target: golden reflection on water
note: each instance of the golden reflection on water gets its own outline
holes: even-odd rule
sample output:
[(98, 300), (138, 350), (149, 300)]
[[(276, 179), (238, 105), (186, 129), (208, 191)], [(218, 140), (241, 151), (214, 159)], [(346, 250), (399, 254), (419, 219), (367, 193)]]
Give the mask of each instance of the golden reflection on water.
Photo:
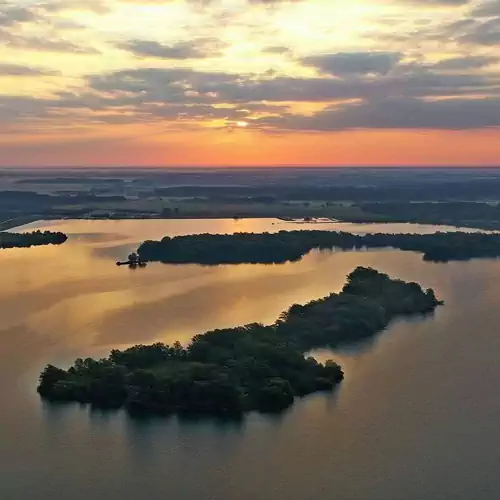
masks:
[(171, 342), (178, 340), (185, 343), (195, 334), (215, 328), (236, 326), (253, 322), (271, 323), (293, 303), (302, 303), (341, 290), (347, 273), (359, 265), (372, 265), (396, 272), (421, 264), (419, 255), (394, 251), (332, 253), (313, 251), (299, 262), (276, 265), (247, 265), (225, 266), (172, 265), (152, 264), (144, 269), (131, 270), (114, 264), (139, 241), (170, 235), (202, 232), (275, 231), (283, 228), (280, 222), (264, 219), (228, 220), (114, 221), (59, 221), (27, 225), (24, 230), (36, 228), (62, 230), (71, 236), (64, 245), (0, 251), (0, 262), (4, 286), (0, 291), (1, 306), (0, 334), (24, 329), (52, 344), (58, 352), (87, 354), (104, 353), (110, 348), (157, 341)]
[[(496, 333), (500, 318), (500, 258), (440, 264), (425, 263), (419, 254), (398, 251), (358, 252), (312, 252), (299, 262), (272, 266), (248, 265), (215, 267), (156, 265), (134, 271), (114, 265), (136, 241), (176, 233), (207, 229), (229, 231), (239, 227), (239, 221), (166, 221), (64, 221), (53, 226), (71, 233), (70, 241), (61, 246), (0, 251), (3, 286), (0, 291), (0, 389), (4, 397), (0, 415), (1, 471), (6, 470), (0, 485), (8, 492), (0, 498), (24, 500), (35, 490), (40, 499), (89, 497), (96, 498), (201, 498), (208, 491), (220, 499), (295, 499), (319, 497), (354, 499), (478, 498), (484, 483), (495, 487), (480, 499), (497, 498), (500, 485), (493, 482), (499, 458), (497, 436), (500, 407), (498, 401), (500, 336)], [(397, 321), (363, 348), (333, 354), (346, 371), (346, 379), (334, 394), (315, 394), (277, 418), (251, 414), (241, 422), (241, 430), (208, 422), (185, 422), (175, 419), (136, 422), (121, 412), (104, 414), (74, 405), (67, 407), (42, 405), (34, 390), (39, 370), (46, 364), (67, 365), (77, 356), (105, 356), (110, 348), (139, 342), (187, 340), (194, 334), (213, 328), (258, 321), (269, 323), (294, 302), (302, 303), (341, 289), (347, 274), (359, 265), (372, 266), (395, 277), (431, 286), (446, 303), (431, 317)], [(264, 222), (245, 221), (246, 227), (266, 230)], [(186, 484), (185, 470), (197, 479)], [(332, 357), (326, 350), (317, 357)]]

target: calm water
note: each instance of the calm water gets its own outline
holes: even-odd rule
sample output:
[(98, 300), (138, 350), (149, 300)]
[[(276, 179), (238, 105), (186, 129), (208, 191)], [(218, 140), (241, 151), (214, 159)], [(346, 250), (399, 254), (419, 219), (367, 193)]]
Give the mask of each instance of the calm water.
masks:
[[(0, 413), (0, 500), (120, 500), (124, 499), (305, 500), (320, 498), (344, 500), (492, 500), (500, 497), (500, 362), (500, 260), (481, 260), (464, 263), (433, 264), (423, 262), (418, 254), (390, 250), (373, 252), (313, 252), (297, 263), (269, 266), (240, 265), (215, 267), (152, 265), (136, 271), (116, 267), (114, 263), (144, 239), (174, 234), (294, 229), (298, 226), (269, 220), (213, 221), (67, 221), (33, 224), (25, 229), (50, 226), (72, 235), (63, 246), (0, 251), (2, 286), (0, 290), (0, 386), (3, 398)], [(254, 321), (271, 322), (293, 302), (306, 302), (341, 288), (346, 274), (358, 265), (369, 265), (398, 277), (433, 287), (446, 304), (433, 317), (395, 323), (370, 344), (334, 355), (343, 364), (347, 378), (335, 394), (309, 396), (282, 416), (271, 418), (253, 414), (239, 423), (181, 421), (176, 418), (133, 421), (122, 412), (102, 413), (72, 405), (67, 407), (42, 405), (35, 391), (37, 374), (46, 363), (69, 364), (75, 357), (104, 355), (112, 348), (143, 342), (183, 340), (214, 327), (232, 326)], [(362, 232), (383, 231), (408, 232), (408, 225), (327, 225), (331, 228)], [(412, 232), (430, 232), (432, 227), (411, 226)]]

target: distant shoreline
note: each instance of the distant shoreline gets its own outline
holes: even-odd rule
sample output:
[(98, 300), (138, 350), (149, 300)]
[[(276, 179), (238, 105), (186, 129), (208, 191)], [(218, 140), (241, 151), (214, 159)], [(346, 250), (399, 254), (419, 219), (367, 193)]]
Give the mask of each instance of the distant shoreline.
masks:
[(474, 229), (478, 231), (491, 232), (496, 232), (495, 229), (491, 229), (474, 226), (458, 225), (450, 223), (436, 222), (394, 220), (344, 219), (321, 217), (314, 217), (310, 220), (299, 217), (286, 220), (280, 216), (268, 214), (256, 214), (234, 217), (229, 216), (225, 214), (201, 214), (185, 215), (179, 214), (174, 217), (151, 216), (145, 215), (125, 217), (124, 216), (116, 217), (95, 216), (91, 217), (74, 216), (58, 217), (50, 217), (42, 215), (38, 216), (25, 216), (10, 220), (0, 222), (0, 231), (10, 230), (18, 228), (31, 223), (45, 221), (49, 222), (53, 221), (74, 220), (105, 221), (142, 220), (163, 220), (167, 221), (178, 220), (232, 220), (263, 219), (275, 219), (277, 223), (284, 222), (299, 224), (315, 224), (319, 225), (326, 224), (379, 224), (383, 225), (398, 224), (418, 225), (452, 227), (458, 229)]

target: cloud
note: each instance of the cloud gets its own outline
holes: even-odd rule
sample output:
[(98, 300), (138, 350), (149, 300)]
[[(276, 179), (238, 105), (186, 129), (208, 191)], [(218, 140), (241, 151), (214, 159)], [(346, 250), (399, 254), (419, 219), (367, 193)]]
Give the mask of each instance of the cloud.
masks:
[[(269, 11), (265, 8), (293, 2), (257, 0), (190, 2), (200, 6), (214, 5), (198, 11), (171, 8), (176, 25), (167, 42), (160, 37), (154, 18), (161, 7), (146, 7), (137, 22), (127, 26), (116, 23), (107, 32), (101, 28), (109, 19), (125, 19), (142, 4), (124, 6), (124, 0), (31, 0), (39, 3), (0, 5), (0, 44), (11, 62), (22, 51), (32, 50), (73, 54), (98, 54), (91, 41), (104, 51), (113, 69), (82, 76), (85, 67), (104, 68), (103, 61), (84, 59), (85, 66), (74, 63), (61, 68), (69, 79), (57, 78), (52, 82), (59, 86), (50, 97), (28, 98), (17, 96), (0, 101), (2, 120), (28, 129), (45, 124), (162, 123), (177, 128), (244, 120), (263, 130), (335, 131), (356, 128), (441, 128), (450, 129), (496, 127), (500, 86), (499, 56), (486, 48), (500, 41), (500, 17), (494, 13), (498, 0), (480, 3), (461, 0), (397, 0), (373, 22), (373, 18), (360, 15), (340, 33), (323, 14), (315, 0), (303, 0), (304, 6)], [(56, 75), (53, 70), (0, 62), (0, 76), (29, 77)], [(444, 8), (425, 15), (431, 20), (424, 26), (420, 12), (406, 16), (411, 4)], [(309, 21), (319, 29), (310, 42), (294, 26)], [(234, 25), (215, 26), (215, 20), (227, 12)], [(47, 60), (56, 69), (69, 59), (47, 55)], [(382, 37), (389, 32), (401, 37), (397, 44), (388, 44)], [(227, 50), (222, 40), (230, 40), (235, 49)], [(362, 33), (368, 24), (377, 33)], [(69, 11), (88, 10), (81, 16)], [(223, 55), (218, 61), (203, 61)], [(193, 13), (193, 22), (185, 20)], [(74, 20), (86, 22), (84, 27)], [(262, 58), (254, 57), (260, 50)]]
[(346, 52), (342, 53), (338, 53), (304, 57), (300, 61), (307, 66), (312, 66), (324, 73), (341, 76), (348, 75), (363, 75), (368, 74), (385, 75), (398, 64), (402, 57), (402, 54), (395, 52)]
[(291, 48), (284, 46), (269, 46), (265, 47), (262, 51), (265, 53), (274, 54), (287, 54), (291, 52)]
[(500, 61), (500, 57), (490, 56), (472, 56), (455, 57), (442, 60), (432, 65), (432, 68), (436, 70), (455, 70), (478, 69), (490, 66)]
[(254, 4), (271, 5), (269, 6), (283, 4), (289, 3), (287, 4), (293, 3), (297, 3), (306, 0), (248, 0), (249, 3)]
[(199, 128), (195, 123), (217, 120), (224, 122), (231, 122), (249, 119), (252, 115), (265, 116), (279, 115), (287, 112), (288, 107), (258, 103), (244, 105), (231, 105), (173, 102), (140, 102), (136, 99), (124, 97), (114, 99), (90, 94), (79, 94), (62, 93), (54, 98), (47, 99), (19, 96), (0, 96), (0, 123), (4, 128), (9, 125), (11, 134), (20, 128), (26, 130), (39, 129), (47, 122), (53, 126), (57, 123), (61, 126), (80, 124), (87, 126), (91, 124), (108, 124), (161, 123), (166, 126), (168, 122), (173, 127), (186, 127), (187, 125)]
[(36, 22), (49, 22), (50, 19), (48, 15), (70, 10), (92, 11), (101, 14), (109, 11), (109, 5), (101, 0), (52, 0), (54, 1), (39, 2), (21, 6), (16, 2), (10, 2), (0, 1), (0, 26), (7, 27), (12, 27), (18, 24)]
[(97, 54), (100, 52), (93, 47), (78, 45), (62, 38), (54, 37), (46, 37), (34, 35), (28, 35), (13, 33), (7, 30), (0, 29), (0, 45), (4, 45), (9, 48), (38, 51), (62, 53), (85, 54)]
[(10, 27), (15, 25), (19, 23), (29, 22), (37, 20), (38, 16), (35, 11), (29, 8), (24, 7), (20, 7), (9, 4), (4, 3), (0, 5), (0, 26), (6, 27)]
[[(458, 46), (467, 46), (467, 50), (473, 50), (472, 46), (495, 46), (500, 44), (500, 0), (492, 0), (484, 2), (475, 2), (473, 7), (464, 11), (459, 11), (460, 16), (453, 16), (451, 21), (438, 22), (416, 29), (397, 31), (395, 28), (393, 33), (381, 33), (378, 38), (388, 43), (409, 44), (423, 48), (427, 42), (438, 43), (450, 49), (454, 49)], [(467, 5), (473, 2), (463, 2)]]
[(218, 39), (212, 38), (200, 38), (189, 41), (181, 42), (171, 45), (162, 44), (156, 41), (140, 40), (133, 40), (128, 42), (116, 44), (119, 48), (129, 51), (139, 57), (149, 57), (167, 59), (197, 59), (220, 55), (221, 48), (224, 46)]
[(390, 98), (380, 100), (363, 102), (331, 107), (310, 116), (288, 114), (280, 117), (271, 117), (259, 119), (252, 122), (255, 127), (267, 129), (313, 131), (338, 131), (356, 129), (431, 129), (454, 130), (493, 128), (500, 127), (500, 98), (474, 99), (447, 99), (436, 101), (429, 101), (412, 98)]
[(216, 100), (214, 94), (225, 85), (236, 84), (240, 76), (236, 74), (197, 71), (187, 68), (141, 68), (112, 72), (107, 74), (90, 76), (87, 83), (90, 90), (101, 92), (111, 95), (119, 95), (126, 93), (137, 96), (144, 102), (212, 102)]
[[(40, 2), (23, 6), (14, 5), (11, 1), (0, 3), (0, 44), (8, 48), (54, 52), (63, 52), (79, 54), (95, 54), (99, 52), (92, 47), (79, 45), (58, 36), (58, 29), (79, 29), (83, 27), (72, 21), (53, 15), (60, 11), (77, 7), (89, 10), (97, 9), (101, 5), (100, 0), (90, 0), (86, 3), (75, 0), (55, 0), (51, 2)], [(35, 34), (30, 29), (32, 24), (36, 27)]]
[(464, 43), (492, 46), (500, 44), (500, 16), (486, 21), (477, 21), (473, 24), (470, 27), (465, 33), (458, 37), (458, 40)]
[(420, 67), (402, 67), (390, 74), (376, 77), (361, 75), (354, 75), (346, 79), (329, 77), (315, 78), (298, 78), (283, 76), (268, 78), (246, 75), (197, 71), (186, 68), (145, 68), (120, 71), (89, 77), (88, 84), (90, 89), (111, 95), (136, 94), (142, 101), (194, 102), (208, 103), (219, 102), (235, 103), (256, 102), (325, 102), (346, 99), (367, 99), (404, 96), (454, 96), (477, 92), (485, 93), (496, 90), (500, 84), (500, 76), (496, 74), (486, 75), (454, 73), (439, 73)]
[(473, 45), (494, 46), (500, 44), (500, 0), (494, 0), (480, 3), (470, 10), (461, 18), (454, 21), (438, 25), (412, 34), (408, 34), (408, 37), (421, 42), (427, 40), (437, 41), (443, 43), (454, 42), (463, 45)]
[(0, 95), (0, 124), (11, 124), (26, 119), (33, 121), (35, 120), (49, 117), (50, 113), (42, 101), (32, 97), (24, 97), (16, 96)]
[(37, 68), (15, 64), (5, 63), (0, 63), (0, 76), (54, 76), (60, 74), (60, 73), (52, 70)]
[(86, 11), (90, 11), (99, 14), (103, 14), (110, 11), (110, 4), (102, 0), (54, 0), (37, 4), (39, 9), (46, 12), (52, 12), (54, 13), (71, 10)]
[(474, 17), (491, 17), (500, 16), (500, 0), (493, 0), (491, 1), (487, 1), (481, 3), (472, 10), (471, 15)]
[[(291, 103), (337, 103), (348, 102), (366, 103), (361, 107), (348, 107), (350, 115), (369, 109), (377, 116), (385, 109), (376, 103), (395, 103), (400, 110), (402, 103), (418, 104), (422, 106), (441, 97), (454, 98), (448, 100), (455, 103), (478, 94), (499, 95), (500, 75), (496, 73), (482, 75), (460, 72), (493, 62), (493, 58), (469, 57), (447, 59), (429, 67), (416, 67), (399, 64), (389, 75), (350, 75), (345, 79), (337, 77), (297, 78), (282, 76), (271, 77), (220, 72), (198, 71), (187, 68), (141, 68), (124, 70), (89, 76), (82, 87), (71, 91), (59, 91), (50, 99), (30, 100), (35, 110), (55, 112), (68, 115), (85, 110), (102, 113), (123, 111), (126, 121), (155, 119), (161, 117), (177, 120), (196, 119), (205, 120), (242, 117), (257, 117), (261, 115), (285, 115)], [(323, 115), (315, 115), (315, 121), (308, 125), (313, 126)], [(335, 104), (333, 110), (337, 113), (339, 104)]]
[[(355, 129), (438, 129), (455, 130), (500, 127), (500, 99), (498, 95), (481, 99), (469, 97), (473, 84), (480, 85), (481, 81), (474, 75), (432, 75), (433, 81), (427, 72), (420, 82), (416, 79), (398, 87), (392, 78), (381, 77), (373, 89), (373, 80), (361, 78), (356, 81), (341, 82), (334, 78), (308, 78), (300, 79), (280, 78), (261, 80), (234, 74), (199, 72), (187, 69), (144, 68), (94, 76), (89, 78), (87, 87), (80, 92), (60, 92), (49, 99), (8, 96), (0, 97), (0, 113), (3, 123), (23, 123), (27, 127), (37, 127), (45, 121), (70, 124), (75, 123), (119, 123), (164, 122), (181, 128), (189, 124), (218, 120), (229, 122), (246, 119), (251, 127), (270, 132), (293, 130), (331, 132)], [(328, 98), (337, 101), (322, 110), (309, 115), (293, 113), (289, 103), (295, 101), (313, 101), (324, 102)], [(453, 91), (456, 97), (443, 99), (424, 97), (446, 95)], [(497, 89), (500, 79), (497, 75), (492, 83)], [(459, 97), (462, 90), (465, 97)]]
[(406, 0), (413, 3), (417, 3), (421, 5), (423, 4), (426, 5), (442, 7), (443, 6), (447, 6), (454, 7), (466, 5), (471, 1), (469, 0)]

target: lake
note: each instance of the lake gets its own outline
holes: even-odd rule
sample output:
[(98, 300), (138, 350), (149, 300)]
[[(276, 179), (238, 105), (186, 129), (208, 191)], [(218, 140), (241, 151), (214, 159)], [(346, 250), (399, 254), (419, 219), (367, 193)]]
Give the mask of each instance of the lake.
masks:
[[(285, 229), (331, 229), (358, 232), (433, 232), (444, 227), (397, 224), (296, 224), (266, 219), (250, 220), (41, 221), (22, 227), (65, 231), (70, 237), (64, 245), (0, 251), (2, 286), (0, 292), (0, 385), (3, 396), (0, 418), (0, 500), (126, 500), (131, 499), (286, 500), (332, 499), (345, 500), (488, 500), (500, 497), (500, 441), (497, 430), (500, 419), (500, 306), (500, 259), (441, 264), (423, 262), (420, 254), (391, 250), (348, 252), (312, 252), (298, 262), (276, 265), (203, 266), (150, 264), (147, 268), (132, 270), (114, 265), (144, 239), (203, 232), (274, 231)], [(169, 418), (131, 419), (123, 412), (92, 411), (87, 407), (42, 404), (35, 390), (37, 376), (46, 363), (68, 365), (77, 357), (106, 355), (110, 349), (138, 343), (188, 341), (195, 333), (257, 321), (269, 323), (293, 303), (303, 303), (341, 289), (346, 275), (358, 265), (371, 266), (380, 271), (433, 288), (446, 303), (432, 317), (398, 321), (369, 343), (335, 353), (321, 351), (315, 354), (321, 359), (334, 358), (341, 363), (347, 376), (336, 393), (306, 397), (280, 416), (249, 415), (239, 422)]]

